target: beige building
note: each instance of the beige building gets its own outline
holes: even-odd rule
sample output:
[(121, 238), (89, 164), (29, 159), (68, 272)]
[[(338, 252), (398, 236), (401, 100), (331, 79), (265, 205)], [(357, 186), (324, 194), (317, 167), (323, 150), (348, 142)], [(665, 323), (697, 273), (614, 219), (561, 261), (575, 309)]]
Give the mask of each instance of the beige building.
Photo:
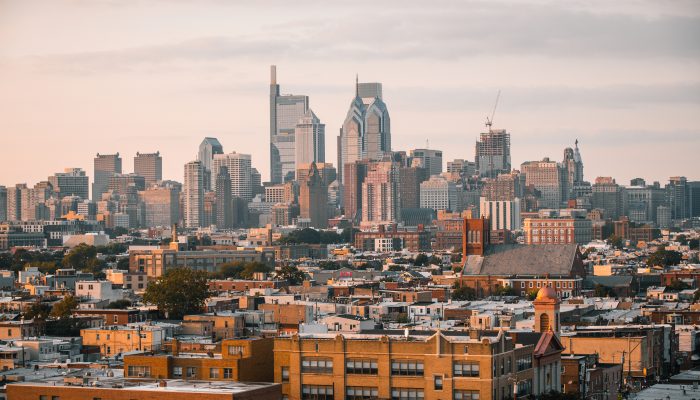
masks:
[(172, 337), (180, 327), (174, 324), (160, 323), (132, 323), (134, 324), (107, 326), (109, 327), (93, 328), (85, 329), (81, 330), (81, 336), (84, 346), (94, 346), (99, 347), (101, 356), (106, 356), (110, 357), (127, 352), (146, 350), (160, 350), (165, 342), (166, 338)]

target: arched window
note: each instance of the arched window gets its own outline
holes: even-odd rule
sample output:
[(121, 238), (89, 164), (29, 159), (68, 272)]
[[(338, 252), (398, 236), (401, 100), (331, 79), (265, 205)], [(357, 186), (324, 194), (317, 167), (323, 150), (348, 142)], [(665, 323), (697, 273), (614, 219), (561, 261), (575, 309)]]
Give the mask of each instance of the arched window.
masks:
[(549, 315), (545, 313), (542, 313), (540, 317), (540, 332), (545, 332), (549, 330), (550, 326)]

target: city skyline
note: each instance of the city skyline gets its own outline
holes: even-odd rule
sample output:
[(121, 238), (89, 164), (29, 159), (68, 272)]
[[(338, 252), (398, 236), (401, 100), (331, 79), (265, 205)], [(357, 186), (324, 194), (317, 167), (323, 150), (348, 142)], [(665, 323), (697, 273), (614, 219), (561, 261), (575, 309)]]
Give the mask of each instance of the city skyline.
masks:
[[(197, 146), (205, 136), (218, 137), (228, 150), (250, 155), (265, 181), (269, 175), (269, 102), (269, 65), (276, 64), (283, 93), (304, 93), (327, 130), (326, 159), (336, 160), (334, 140), (353, 94), (355, 73), (365, 82), (381, 82), (392, 117), (392, 149), (403, 150), (426, 147), (443, 151), (443, 161), (474, 158), (473, 144), (483, 130), (498, 90), (502, 92), (493, 127), (511, 133), (512, 166), (546, 157), (560, 161), (563, 149), (578, 139), (583, 157), (587, 160), (586, 179), (591, 181), (597, 176), (611, 176), (624, 185), (636, 177), (662, 182), (681, 174), (694, 181), (700, 178), (692, 160), (700, 145), (698, 102), (697, 46), (691, 41), (698, 29), (699, 9), (680, 2), (664, 7), (640, 1), (630, 8), (607, 4), (566, 6), (534, 2), (514, 4), (511, 9), (480, 3), (463, 6), (444, 3), (428, 12), (409, 5), (396, 13), (396, 24), (383, 33), (372, 18), (362, 21), (363, 34), (353, 35), (343, 13), (355, 13), (348, 4), (334, 4), (321, 19), (290, 10), (281, 2), (267, 21), (245, 19), (262, 8), (209, 1), (204, 7), (184, 0), (164, 10), (158, 0), (131, 5), (108, 2), (3, 2), (0, 32), (5, 39), (0, 54), (0, 114), (4, 122), (0, 130), (8, 149), (30, 140), (34, 143), (32, 170), (15, 169), (26, 157), (20, 152), (5, 152), (0, 163), (0, 185), (33, 184), (68, 167), (83, 168), (93, 182), (92, 159), (94, 155), (119, 153), (128, 161), (138, 152), (160, 151), (163, 157), (163, 178), (182, 181), (182, 165), (196, 158)], [(550, 27), (555, 34), (537, 30), (526, 32), (527, 50), (518, 47), (517, 29), (546, 17), (559, 21)], [(172, 24), (150, 32), (148, 18), (156, 18), (156, 10)], [(514, 25), (480, 34), (477, 29), (504, 20)], [(354, 62), (338, 62), (319, 56), (318, 52), (351, 56)], [(128, 18), (134, 32), (115, 35), (117, 25)], [(86, 38), (75, 18), (81, 19), (99, 34)], [(202, 19), (189, 22), (182, 16), (193, 11)], [(43, 4), (47, 14), (33, 12), (32, 4)], [(61, 34), (45, 36), (58, 23), (62, 26)], [(578, 22), (597, 34), (579, 31)], [(376, 43), (361, 45), (369, 37), (376, 37)], [(558, 45), (558, 38), (565, 38), (569, 46)], [(472, 40), (449, 39), (457, 34)], [(94, 138), (113, 137), (112, 143)]]

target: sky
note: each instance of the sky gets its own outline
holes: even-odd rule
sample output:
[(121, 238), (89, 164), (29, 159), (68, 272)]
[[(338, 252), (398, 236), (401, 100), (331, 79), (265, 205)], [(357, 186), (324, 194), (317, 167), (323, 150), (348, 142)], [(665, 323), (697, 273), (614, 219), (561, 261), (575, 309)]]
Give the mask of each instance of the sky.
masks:
[(474, 159), (474, 144), (501, 90), (493, 126), (511, 132), (513, 166), (547, 157), (561, 161), (564, 149), (578, 139), (587, 181), (609, 175), (626, 185), (634, 176), (664, 183), (671, 176), (686, 175), (691, 181), (700, 179), (700, 1), (454, 1), (358, 0), (354, 1), (102, 0), (0, 0), (0, 185), (33, 184), (67, 167), (82, 167), (92, 178), (95, 153), (121, 153), (125, 172), (132, 172), (135, 152), (162, 152), (165, 179), (183, 180), (183, 164), (196, 158), (198, 146), (205, 136), (218, 137), (226, 152), (252, 153), (253, 165), (269, 181), (269, 66), (275, 64), (282, 93), (308, 94), (311, 108), (326, 126), (326, 160), (336, 164), (336, 138), (354, 93), (355, 73), (362, 82), (383, 82), (384, 98), (390, 112), (393, 151), (428, 147), (443, 150), (444, 162), (457, 158)]

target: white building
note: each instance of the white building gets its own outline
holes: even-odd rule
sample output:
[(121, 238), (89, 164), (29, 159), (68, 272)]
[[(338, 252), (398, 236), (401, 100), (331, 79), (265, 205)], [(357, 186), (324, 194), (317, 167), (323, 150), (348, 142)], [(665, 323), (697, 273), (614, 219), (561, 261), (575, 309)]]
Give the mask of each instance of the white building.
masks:
[(298, 122), (295, 128), (295, 170), (299, 170), (302, 165), (310, 164), (311, 162), (321, 163), (325, 162), (325, 124), (320, 123), (320, 121), (310, 108)]
[(215, 154), (212, 163), (212, 190), (216, 187), (215, 177), (218, 172), (220, 166), (226, 166), (230, 177), (231, 185), (231, 192), (232, 198), (238, 197), (250, 202), (252, 198), (252, 186), (251, 155), (233, 152), (226, 154)]
[(112, 281), (80, 281), (76, 283), (75, 295), (80, 298), (102, 300), (111, 302), (123, 299), (123, 290), (120, 288), (114, 288)]
[(441, 176), (431, 176), (429, 180), (420, 184), (420, 208), (429, 208), (437, 210), (447, 210), (455, 212), (459, 210), (458, 193), (457, 187), (455, 183), (448, 180)]
[(192, 161), (184, 165), (184, 184), (183, 188), (184, 210), (184, 223), (186, 228), (196, 228), (200, 226), (203, 221), (204, 193), (204, 170), (201, 161)]

